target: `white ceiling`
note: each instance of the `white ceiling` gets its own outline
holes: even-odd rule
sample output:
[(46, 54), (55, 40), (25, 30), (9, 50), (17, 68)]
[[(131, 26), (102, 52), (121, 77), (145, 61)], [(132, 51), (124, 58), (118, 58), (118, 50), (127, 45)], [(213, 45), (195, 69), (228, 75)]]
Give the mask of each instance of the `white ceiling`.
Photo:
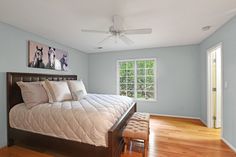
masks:
[[(236, 0), (0, 0), (0, 21), (7, 23), (22, 29), (39, 35), (63, 44), (88, 53), (110, 51), (134, 49), (171, 46), (193, 44), (197, 44), (207, 37), (231, 18), (236, 15)], [(135, 43), (129, 47), (121, 42), (116, 43), (112, 40), (101, 45), (96, 44), (108, 35), (84, 33), (79, 30), (84, 29), (94, 29), (107, 30), (112, 23), (111, 19), (114, 14), (121, 15), (124, 19), (125, 29), (146, 28), (153, 28), (153, 33), (149, 35), (128, 35)], [(200, 29), (208, 25), (213, 26), (210, 30), (205, 32)], [(98, 46), (103, 46), (102, 50), (97, 49)]]

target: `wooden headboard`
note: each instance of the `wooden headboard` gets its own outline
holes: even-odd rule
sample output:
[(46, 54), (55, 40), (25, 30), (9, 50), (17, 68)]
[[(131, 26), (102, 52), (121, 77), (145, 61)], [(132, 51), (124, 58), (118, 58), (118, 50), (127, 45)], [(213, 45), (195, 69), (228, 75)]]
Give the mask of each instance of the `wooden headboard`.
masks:
[(43, 81), (47, 79), (52, 81), (71, 80), (77, 80), (77, 75), (64, 75), (46, 74), (28, 73), (17, 73), (7, 72), (7, 108), (8, 112), (6, 113), (9, 113), (10, 109), (17, 104), (21, 103), (23, 102), (20, 89), (16, 83), (16, 82), (21, 81), (26, 82), (30, 82)]

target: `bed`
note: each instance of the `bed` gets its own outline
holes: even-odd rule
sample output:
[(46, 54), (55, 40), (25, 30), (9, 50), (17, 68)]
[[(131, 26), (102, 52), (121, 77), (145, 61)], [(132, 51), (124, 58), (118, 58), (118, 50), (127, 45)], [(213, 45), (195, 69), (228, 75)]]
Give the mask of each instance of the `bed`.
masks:
[[(136, 111), (136, 103), (133, 103), (123, 108), (117, 108), (117, 111), (120, 110), (115, 119), (115, 121), (110, 123), (107, 127), (109, 127), (104, 139), (108, 139), (106, 141), (98, 139), (98, 143), (94, 143), (81, 140), (77, 141), (72, 138), (65, 137), (67, 138), (58, 137), (47, 134), (46, 135), (36, 131), (31, 131), (25, 130), (19, 127), (10, 128), (10, 110), (17, 107), (21, 109), (24, 116), (24, 108), (22, 104), (23, 102), (21, 95), (20, 88), (15, 83), (19, 81), (29, 82), (42, 81), (47, 79), (55, 81), (66, 80), (77, 80), (77, 75), (56, 75), (46, 74), (24, 73), (7, 73), (7, 102), (8, 124), (8, 145), (18, 144), (22, 144), (42, 150), (46, 149), (49, 150), (55, 151), (59, 153), (64, 154), (68, 156), (82, 156), (105, 157), (120, 157), (124, 144), (123, 140), (121, 136), (123, 129), (131, 115)], [(102, 99), (106, 100), (108, 106), (109, 101), (116, 101), (114, 100), (107, 100), (103, 98), (107, 96), (102, 96), (94, 94), (89, 94), (86, 101), (92, 101), (98, 99), (98, 103), (103, 103)], [(79, 105), (75, 102), (71, 103), (71, 107), (72, 106), (78, 107)], [(49, 104), (44, 104), (42, 109), (46, 108), (50, 106)], [(105, 124), (109, 124), (109, 121), (104, 123)], [(60, 105), (65, 105), (64, 103)], [(37, 108), (33, 109), (36, 110)]]

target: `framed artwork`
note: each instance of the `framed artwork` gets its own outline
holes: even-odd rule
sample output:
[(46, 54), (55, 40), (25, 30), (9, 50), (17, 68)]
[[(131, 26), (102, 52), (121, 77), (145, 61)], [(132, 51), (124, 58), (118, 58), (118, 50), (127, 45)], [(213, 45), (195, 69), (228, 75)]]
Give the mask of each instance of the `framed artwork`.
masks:
[(28, 44), (28, 54), (29, 52), (28, 59), (28, 66), (34, 68), (39, 68), (57, 70), (64, 71), (68, 71), (68, 52), (52, 47), (42, 44), (33, 41), (29, 41)]

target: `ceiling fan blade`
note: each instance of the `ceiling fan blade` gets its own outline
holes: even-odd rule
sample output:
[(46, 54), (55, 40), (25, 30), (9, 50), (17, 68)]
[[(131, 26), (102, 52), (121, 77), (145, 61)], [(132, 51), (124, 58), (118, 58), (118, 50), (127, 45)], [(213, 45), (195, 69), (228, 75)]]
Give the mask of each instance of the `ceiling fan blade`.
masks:
[(84, 32), (92, 33), (96, 33), (109, 34), (109, 31), (95, 30), (82, 29), (81, 31)]
[(128, 45), (130, 45), (134, 44), (134, 42), (124, 35), (121, 35), (120, 38), (122, 41)]
[(112, 35), (110, 35), (108, 36), (101, 41), (97, 43), (99, 44), (99, 45), (110, 39), (110, 38), (114, 36)]
[(152, 29), (150, 28), (147, 28), (143, 29), (137, 29), (123, 30), (122, 33), (131, 35), (134, 34), (132, 35), (137, 34), (151, 34), (152, 33)]
[(227, 15), (235, 14), (236, 12), (236, 8), (232, 9), (224, 13)]

